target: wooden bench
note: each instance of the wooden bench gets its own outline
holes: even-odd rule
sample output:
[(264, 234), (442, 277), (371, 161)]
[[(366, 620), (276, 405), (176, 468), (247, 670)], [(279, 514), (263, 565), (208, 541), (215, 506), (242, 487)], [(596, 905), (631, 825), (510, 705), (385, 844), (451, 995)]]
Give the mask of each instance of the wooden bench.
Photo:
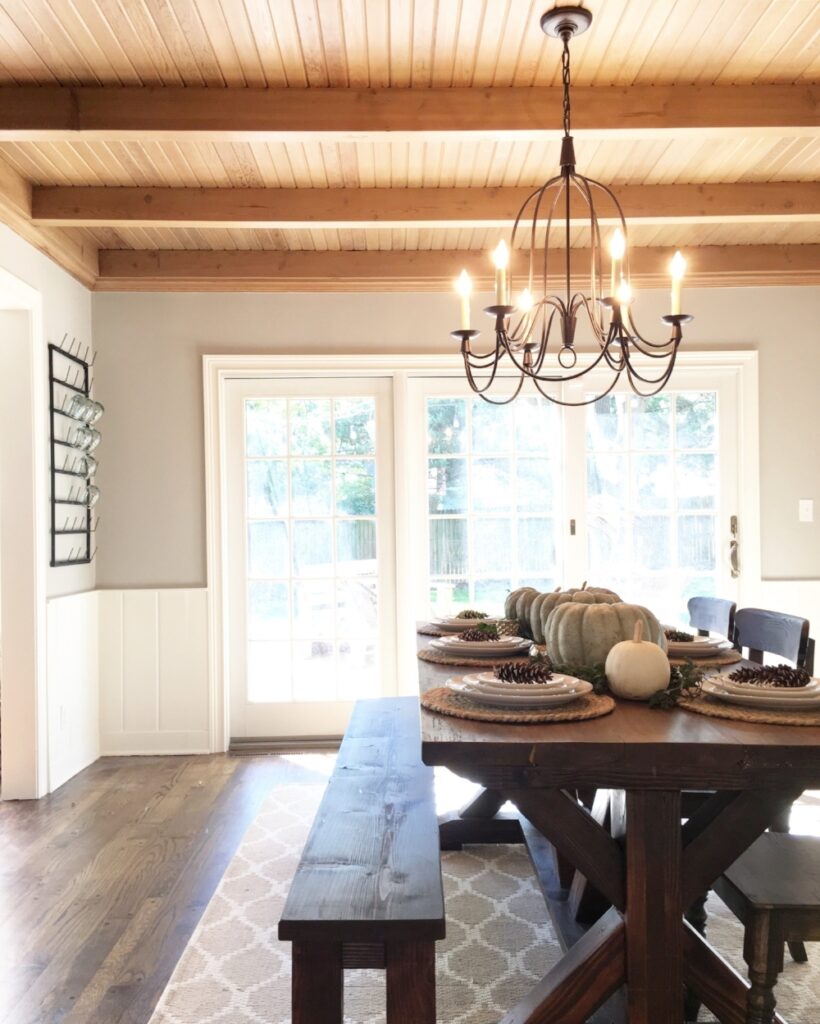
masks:
[(343, 969), (386, 969), (387, 1024), (435, 1024), (435, 941), (445, 936), (445, 925), (438, 828), (434, 799), (432, 770), (420, 763), (419, 700), (410, 697), (360, 701), (356, 704), (333, 773), (311, 829), (279, 923), (279, 939), (292, 942), (292, 1024), (341, 1024), (343, 1016)]

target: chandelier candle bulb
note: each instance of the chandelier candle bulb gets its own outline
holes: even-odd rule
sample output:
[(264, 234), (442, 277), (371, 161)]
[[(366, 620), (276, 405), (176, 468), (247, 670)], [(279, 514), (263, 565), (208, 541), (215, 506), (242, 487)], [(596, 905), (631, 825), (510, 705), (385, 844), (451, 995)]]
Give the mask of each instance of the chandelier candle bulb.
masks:
[(627, 306), (632, 301), (633, 295), (631, 286), (628, 281), (622, 279), (617, 291), (617, 303), (621, 306)]
[(460, 297), (460, 321), (462, 330), (470, 330), (470, 299), (472, 288), (471, 280), (466, 270), (463, 269), (456, 283), (456, 290)]
[(621, 277), (622, 267), (621, 265), (625, 254), (626, 246), (626, 240), (620, 228), (614, 232), (610, 242), (611, 270), (611, 285), (610, 294), (615, 297), (616, 291), (616, 284)]
[(681, 311), (681, 303), (682, 281), (686, 268), (686, 261), (680, 251), (676, 251), (670, 265), (671, 279), (671, 316), (680, 315)]
[(506, 243), (502, 240), (498, 244), (493, 253), (493, 259), (496, 269), (496, 275), (495, 279), (496, 289), (496, 305), (503, 306), (507, 304), (507, 269), (509, 261), (509, 251)]

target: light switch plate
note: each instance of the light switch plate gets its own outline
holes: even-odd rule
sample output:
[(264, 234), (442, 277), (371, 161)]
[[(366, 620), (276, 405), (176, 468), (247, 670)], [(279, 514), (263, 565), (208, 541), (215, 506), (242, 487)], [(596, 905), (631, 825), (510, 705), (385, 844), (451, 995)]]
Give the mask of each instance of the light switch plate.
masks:
[(798, 517), (799, 521), (809, 523), (814, 521), (814, 501), (811, 499), (799, 499), (798, 504)]

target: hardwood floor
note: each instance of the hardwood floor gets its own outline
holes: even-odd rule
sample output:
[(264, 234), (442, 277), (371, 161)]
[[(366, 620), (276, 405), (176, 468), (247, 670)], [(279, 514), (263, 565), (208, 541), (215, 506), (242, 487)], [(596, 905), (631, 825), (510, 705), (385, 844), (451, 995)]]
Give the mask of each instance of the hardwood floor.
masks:
[(146, 1024), (179, 957), (245, 831), (266, 795), (279, 783), (314, 782), (325, 777), (279, 756), (238, 757), (214, 756), (103, 758), (42, 801), (0, 803), (0, 1023), (8, 1024)]

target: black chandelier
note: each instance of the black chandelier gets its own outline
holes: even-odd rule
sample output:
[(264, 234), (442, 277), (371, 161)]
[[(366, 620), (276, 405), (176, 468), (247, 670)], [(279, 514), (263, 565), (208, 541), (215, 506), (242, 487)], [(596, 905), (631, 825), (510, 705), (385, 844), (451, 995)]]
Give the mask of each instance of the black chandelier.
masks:
[[(672, 328), (670, 340), (657, 343), (648, 340), (637, 330), (630, 307), (632, 300), (627, 227), (621, 206), (609, 187), (576, 172), (574, 146), (571, 131), (569, 40), (590, 28), (592, 14), (582, 6), (553, 8), (541, 17), (542, 31), (562, 41), (563, 133), (559, 172), (527, 197), (515, 220), (508, 247), (502, 240), (494, 251), (496, 301), (484, 311), (495, 320), (495, 347), (484, 353), (473, 352), (472, 341), (481, 333), (470, 326), (470, 277), (463, 270), (455, 286), (461, 297), (461, 328), (451, 335), (460, 340), (466, 375), (472, 389), (489, 403), (506, 404), (516, 398), (527, 378), (546, 399), (561, 405), (588, 405), (610, 393), (624, 373), (634, 393), (646, 398), (661, 392), (671, 377), (682, 336), (682, 325), (693, 318), (681, 312), (681, 281), (687, 264), (679, 251), (671, 261), (671, 312), (660, 319)], [(591, 235), (588, 294), (572, 291), (572, 256), (570, 244), (571, 204), (573, 193), (581, 198)], [(546, 391), (544, 387), (578, 380), (597, 368), (611, 370), (611, 380), (605, 390), (583, 401), (569, 402)], [(618, 225), (609, 241), (610, 267), (608, 295), (603, 293), (601, 232), (595, 200), (613, 204), (608, 219)], [(581, 312), (586, 315), (598, 347), (588, 365), (576, 367), (575, 329)], [(563, 228), (563, 296), (551, 293), (550, 241)], [(512, 281), (508, 263), (522, 251), (528, 252), (527, 282), (516, 304), (511, 303)], [(517, 386), (510, 397), (492, 398), (488, 394), (507, 357), (518, 376)], [(653, 372), (644, 364), (658, 359), (660, 372)], [(541, 294), (533, 295), (536, 280)], [(549, 348), (553, 337), (561, 342)], [(536, 248), (543, 237), (543, 250)]]

